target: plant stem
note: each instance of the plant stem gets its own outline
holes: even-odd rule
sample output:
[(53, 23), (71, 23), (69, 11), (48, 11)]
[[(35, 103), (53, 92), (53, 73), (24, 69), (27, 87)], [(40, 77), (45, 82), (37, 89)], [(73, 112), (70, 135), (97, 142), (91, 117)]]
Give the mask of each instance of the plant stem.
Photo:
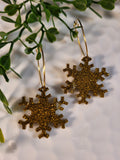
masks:
[(25, 1), (19, 5), (24, 5), (26, 3), (30, 1), (28, 0)]
[(22, 78), (14, 69), (10, 67), (11, 71), (15, 73), (21, 80)]
[(12, 51), (14, 44), (14, 42), (11, 42), (11, 45), (8, 53), (9, 55)]
[(22, 34), (25, 29), (25, 27), (23, 27), (20, 31), (18, 37), (12, 41), (12, 42), (16, 43), (15, 42), (19, 40), (22, 35)]
[(25, 21), (27, 21), (28, 17), (31, 12), (31, 10), (29, 10), (26, 15), (25, 17)]
[(92, 8), (90, 6), (89, 9), (93, 11), (95, 14), (101, 18), (102, 18), (102, 16)]
[(9, 34), (16, 31), (21, 28), (21, 27), (22, 26), (18, 27), (8, 32), (7, 34)]
[(39, 44), (41, 44), (44, 36), (44, 31), (42, 29), (42, 34), (40, 39)]
[(43, 27), (41, 27), (37, 32), (37, 34), (41, 31)]
[(33, 49), (34, 49), (38, 47), (38, 45), (37, 45), (32, 48)]
[(55, 26), (54, 20), (52, 15), (52, 21), (54, 28)]
[(1, 11), (0, 12), (1, 13), (5, 13), (7, 12)]
[(27, 48), (29, 47), (19, 38), (19, 41)]
[[(19, 37), (19, 41), (27, 48), (30, 48), (22, 41)], [(34, 52), (31, 53), (34, 55)], [(35, 47), (36, 49), (37, 47), (38, 46)], [(34, 49), (34, 47), (32, 48)]]
[(65, 24), (67, 28), (71, 31), (71, 29), (64, 20), (63, 20), (59, 17), (57, 17), (61, 22)]

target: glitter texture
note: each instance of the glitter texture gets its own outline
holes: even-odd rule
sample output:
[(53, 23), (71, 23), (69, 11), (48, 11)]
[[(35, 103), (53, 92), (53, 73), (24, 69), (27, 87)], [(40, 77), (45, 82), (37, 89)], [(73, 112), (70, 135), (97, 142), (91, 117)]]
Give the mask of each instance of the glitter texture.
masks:
[(18, 123), (22, 125), (22, 129), (26, 129), (26, 126), (28, 123), (30, 128), (33, 128), (34, 124), (35, 126), (38, 125), (37, 129), (36, 127), (36, 132), (42, 132), (37, 136), (40, 138), (44, 137), (48, 138), (49, 136), (49, 134), (45, 131), (51, 131), (51, 128), (52, 126), (56, 128), (60, 127), (65, 128), (65, 123), (69, 122), (68, 121), (67, 119), (62, 119), (63, 115), (61, 113), (60, 115), (56, 114), (56, 111), (59, 110), (63, 110), (64, 108), (60, 106), (63, 104), (67, 105), (68, 104), (65, 100), (64, 102), (64, 97), (61, 97), (61, 99), (59, 102), (56, 97), (55, 99), (54, 97), (53, 102), (49, 101), (49, 99), (51, 96), (51, 94), (46, 95), (46, 93), (48, 90), (48, 88), (46, 87), (43, 87), (39, 88), (39, 90), (41, 93), (40, 95), (36, 95), (38, 102), (33, 102), (33, 98), (29, 98), (29, 102), (26, 101), (25, 97), (23, 97), (22, 102), (21, 101), (20, 105), (25, 105), (25, 110), (29, 110), (31, 111), (30, 115), (26, 114), (24, 114), (23, 119), (24, 117), (25, 121), (21, 120), (20, 119)]
[(98, 80), (103, 81), (105, 78), (102, 76), (108, 76), (110, 75), (106, 72), (106, 68), (102, 68), (101, 72), (100, 73), (99, 68), (96, 68), (93, 70), (90, 69), (95, 66), (92, 64), (89, 65), (89, 61), (93, 60), (90, 57), (86, 56), (81, 60), (85, 63), (80, 63), (79, 65), (80, 69), (78, 70), (76, 69), (76, 65), (73, 65), (73, 69), (70, 68), (68, 63), (67, 66), (65, 69), (63, 69), (64, 72), (68, 72), (68, 77), (73, 77), (73, 80), (71, 82), (67, 80), (65, 83), (66, 83), (66, 86), (62, 86), (63, 90), (64, 88), (64, 93), (71, 92), (71, 93), (78, 92), (76, 95), (76, 96), (81, 99), (79, 100), (78, 101), (79, 104), (83, 103), (87, 104), (89, 102), (85, 99), (91, 97), (91, 95), (96, 96), (104, 97), (104, 93), (108, 91), (106, 89), (102, 89), (103, 85), (104, 84), (97, 84)]

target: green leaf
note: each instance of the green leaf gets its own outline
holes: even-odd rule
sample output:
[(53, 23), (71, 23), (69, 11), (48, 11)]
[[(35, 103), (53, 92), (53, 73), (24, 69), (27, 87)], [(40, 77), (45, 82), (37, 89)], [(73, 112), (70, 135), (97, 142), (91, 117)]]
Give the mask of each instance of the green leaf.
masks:
[(4, 47), (4, 46), (9, 43), (5, 42), (2, 42), (4, 43), (0, 43), (0, 48)]
[(6, 34), (5, 32), (0, 32), (0, 36), (3, 38)]
[(12, 114), (12, 112), (10, 108), (6, 105), (4, 105), (4, 106), (6, 110), (9, 114)]
[(4, 32), (0, 32), (0, 36), (3, 40), (7, 40), (7, 38), (8, 34)]
[(18, 9), (18, 5), (14, 4), (9, 4), (11, 5), (7, 5), (4, 10), (9, 16), (13, 16), (17, 11)]
[(52, 27), (48, 29), (49, 30), (46, 30), (52, 34), (59, 34), (58, 30), (56, 29), (58, 28)]
[(57, 17), (58, 17), (61, 12), (61, 11), (60, 7), (56, 4), (57, 5), (51, 5), (50, 3), (44, 2), (43, 6), (45, 10), (46, 7), (50, 12), (51, 14)]
[(33, 23), (37, 21), (37, 16), (32, 12), (29, 16), (27, 20), (28, 23)]
[(15, 27), (20, 27), (21, 25), (21, 15), (19, 14), (16, 19)]
[(3, 20), (10, 23), (15, 23), (15, 21), (10, 18), (3, 16), (1, 17), (2, 19)]
[(4, 106), (6, 110), (9, 114), (12, 114), (12, 112), (10, 108), (7, 106), (9, 105), (7, 100), (5, 96), (1, 90), (0, 88), (0, 99)]
[(6, 142), (5, 141), (1, 128), (0, 129), (0, 142), (2, 143)]
[(73, 4), (77, 9), (81, 11), (85, 11), (87, 7), (87, 0), (75, 0), (73, 3)]
[(99, 3), (102, 7), (108, 10), (110, 10), (114, 9), (114, 6), (115, 0), (101, 0)]
[(13, 0), (13, 4), (14, 2), (16, 5), (17, 0)]
[(57, 17), (58, 17), (61, 12), (60, 8), (58, 7), (60, 6), (52, 5), (49, 7), (49, 11), (50, 9), (51, 14)]
[(28, 29), (29, 32), (32, 32), (32, 30), (26, 22), (23, 23), (25, 24), (23, 24), (26, 29)]
[(37, 34), (38, 33), (34, 33), (30, 35), (26, 38), (27, 43), (28, 42), (29, 43), (33, 43), (35, 41)]
[(32, 53), (33, 48), (25, 48), (25, 50), (24, 50), (26, 54), (28, 54)]
[(78, 32), (76, 31), (72, 31), (72, 34), (74, 38), (77, 38), (78, 34)]
[(4, 105), (8, 106), (9, 105), (7, 100), (5, 96), (1, 90), (0, 88), (0, 99)]
[(40, 13), (37, 9), (37, 6), (31, 5), (31, 9), (36, 16), (40, 15)]
[(9, 0), (1, 0), (4, 2), (8, 4), (11, 4), (11, 1)]
[(6, 82), (9, 82), (9, 79), (4, 68), (1, 66), (0, 67), (0, 75), (3, 75), (4, 79), (5, 77)]
[(10, 68), (10, 62), (11, 64), (10, 60), (10, 56), (11, 55), (7, 54), (5, 55), (0, 58), (0, 66), (2, 66), (5, 70), (9, 70)]
[(50, 10), (46, 7), (50, 5), (47, 3), (42, 3), (42, 5), (44, 9), (45, 15), (46, 13), (46, 19), (48, 23), (51, 15), (51, 14)]
[(41, 57), (41, 53), (39, 48), (38, 50), (38, 54), (37, 52), (36, 60), (39, 60)]
[(44, 10), (46, 15), (46, 19), (48, 23), (49, 22), (51, 14), (51, 12), (46, 8)]
[(56, 41), (55, 33), (56, 34), (58, 34), (59, 33), (57, 29), (54, 27), (49, 28), (46, 32), (46, 35), (49, 41), (52, 42)]
[(48, 39), (51, 43), (55, 41), (56, 41), (56, 39), (55, 35), (51, 33), (48, 31), (46, 31), (46, 35)]
[(66, 17), (67, 17), (67, 14), (62, 10), (63, 15)]
[(87, 7), (90, 7), (91, 5), (93, 0), (87, 0)]

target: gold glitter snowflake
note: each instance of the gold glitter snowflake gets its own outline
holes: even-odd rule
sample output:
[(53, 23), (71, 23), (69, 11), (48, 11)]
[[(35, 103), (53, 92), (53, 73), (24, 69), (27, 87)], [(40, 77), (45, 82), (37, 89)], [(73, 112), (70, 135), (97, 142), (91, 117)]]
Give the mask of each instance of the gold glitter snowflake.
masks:
[(106, 89), (102, 89), (103, 85), (104, 84), (97, 84), (98, 80), (103, 81), (104, 79), (103, 75), (104, 76), (106, 76), (110, 75), (106, 72), (106, 68), (102, 68), (101, 72), (100, 73), (99, 68), (95, 68), (95, 70), (91, 70), (91, 68), (95, 65), (91, 64), (89, 66), (89, 61), (93, 60), (90, 57), (86, 56), (81, 60), (85, 63), (80, 63), (79, 65), (80, 69), (78, 70), (76, 69), (76, 65), (73, 65), (73, 69), (72, 70), (69, 66), (69, 64), (66, 65), (68, 66), (64, 69), (63, 70), (65, 73), (67, 70), (68, 74), (67, 76), (70, 77), (70, 76), (74, 78), (73, 79), (72, 82), (68, 81), (68, 80), (64, 83), (66, 83), (66, 86), (62, 86), (63, 90), (64, 88), (64, 93), (71, 92), (71, 93), (78, 92), (76, 95), (76, 96), (82, 98), (78, 101), (79, 105), (80, 103), (84, 103), (86, 104), (89, 102), (85, 99), (91, 97), (91, 95), (95, 96), (100, 95), (100, 97), (104, 97), (104, 93), (108, 91)]
[(22, 129), (26, 129), (26, 125), (29, 124), (29, 127), (32, 128), (33, 128), (33, 125), (38, 125), (37, 129), (36, 127), (36, 132), (40, 131), (41, 132), (38, 137), (40, 138), (44, 137), (48, 138), (49, 136), (49, 134), (45, 131), (51, 131), (51, 128), (52, 126), (56, 128), (60, 127), (65, 128), (65, 123), (69, 122), (68, 121), (67, 119), (62, 119), (63, 115), (61, 113), (60, 115), (56, 114), (56, 111), (59, 110), (63, 110), (64, 108), (60, 106), (63, 104), (67, 105), (68, 104), (65, 100), (64, 102), (64, 96), (63, 98), (62, 96), (60, 101), (57, 100), (57, 98), (54, 98), (52, 102), (49, 101), (49, 99), (51, 96), (51, 94), (46, 95), (46, 93), (48, 90), (48, 88), (46, 87), (43, 87), (39, 88), (39, 90), (41, 93), (41, 95), (36, 95), (38, 102), (33, 102), (33, 98), (29, 98), (29, 102), (27, 102), (24, 96), (21, 103), (19, 104), (24, 105), (25, 105), (25, 110), (29, 110), (31, 111), (30, 115), (26, 114), (24, 114), (23, 119), (24, 117), (25, 121), (21, 120), (20, 119), (18, 123), (22, 125)]

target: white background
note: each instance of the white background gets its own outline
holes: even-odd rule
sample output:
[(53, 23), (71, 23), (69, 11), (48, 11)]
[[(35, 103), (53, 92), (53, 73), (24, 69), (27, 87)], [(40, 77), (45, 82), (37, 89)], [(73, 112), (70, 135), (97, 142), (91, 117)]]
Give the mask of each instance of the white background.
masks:
[[(0, 81), (0, 87), (8, 99), (11, 107), (13, 111), (13, 115), (8, 115), (4, 109), (2, 103), (0, 103), (0, 127), (3, 131), (6, 140), (4, 144), (0, 144), (0, 160), (50, 160), (67, 160), (65, 159), (74, 160), (120, 160), (120, 86), (119, 88), (120, 80), (120, 5), (117, 5), (113, 12), (106, 12), (98, 8), (98, 10), (103, 16), (102, 20), (89, 10), (84, 13), (80, 13), (73, 10), (68, 13), (67, 23), (72, 27), (75, 18), (80, 18), (84, 26), (89, 50), (89, 54), (93, 59), (94, 66), (99, 68), (106, 67), (110, 75), (104, 82), (105, 87), (109, 92), (105, 94), (105, 98), (93, 97), (87, 106), (83, 104), (79, 105), (75, 97), (70, 94), (65, 95), (65, 99), (69, 102), (69, 106), (65, 106), (64, 112), (64, 117), (70, 121), (66, 125), (65, 129), (57, 128), (59, 129), (52, 129), (49, 139), (38, 139), (34, 130), (28, 128), (23, 131), (17, 122), (22, 117), (23, 113), (18, 105), (18, 103), (23, 95), (33, 97), (37, 94), (39, 86), (39, 80), (35, 58), (35, 57), (31, 55), (25, 56), (22, 44), (17, 43), (12, 54), (12, 67), (22, 75), (22, 80), (18, 79), (13, 73), (7, 73), (11, 81), (7, 84), (1, 76)], [(62, 70), (68, 62), (71, 66), (74, 64), (79, 65), (81, 58), (81, 53), (76, 40), (72, 42), (69, 37), (69, 31), (59, 21), (55, 21), (61, 33), (57, 38), (58, 41), (52, 44), (45, 39), (43, 43), (46, 61), (46, 84), (49, 88), (49, 92), (55, 97), (59, 98), (64, 95), (60, 87), (67, 80), (66, 75)], [(0, 30), (11, 30), (12, 26), (9, 27), (7, 23), (0, 21)], [(8, 48), (1, 49), (0, 55), (5, 54)], [(0, 8), (3, 9), (2, 1), (0, 3)], [(35, 29), (40, 28), (37, 25)]]

